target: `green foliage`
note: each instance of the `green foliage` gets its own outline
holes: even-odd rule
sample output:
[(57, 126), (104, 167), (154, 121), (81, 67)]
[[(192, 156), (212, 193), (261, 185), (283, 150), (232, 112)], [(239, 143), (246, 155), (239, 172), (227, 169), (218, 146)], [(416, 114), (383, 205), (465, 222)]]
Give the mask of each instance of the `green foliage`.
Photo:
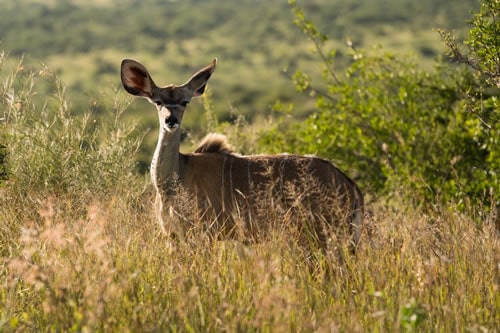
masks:
[[(278, 42), (290, 42), (298, 39), (290, 24), (289, 16), (284, 14), (287, 8), (286, 2), (278, 0), (267, 1), (241, 0), (237, 3), (208, 0), (161, 1), (157, 0), (136, 1), (132, 0), (102, 0), (97, 3), (71, 0), (55, 1), (22, 0), (13, 2), (1, 2), (0, 7), (0, 37), (4, 44), (17, 57), (27, 52), (31, 55), (47, 57), (51, 55), (64, 53), (73, 54), (105, 49), (111, 47), (127, 52), (144, 52), (155, 54), (172, 51), (169, 40), (211, 40), (216, 36), (230, 37), (229, 33), (246, 46), (243, 50), (233, 46), (234, 57), (246, 57), (243, 53), (254, 47), (269, 47)], [(345, 38), (345, 32), (362, 33), (369, 25), (393, 23), (414, 29), (428, 29), (431, 20), (446, 28), (455, 28), (460, 26), (468, 11), (478, 5), (478, 0), (467, 0), (457, 3), (451, 0), (436, 2), (432, 0), (423, 0), (416, 5), (412, 0), (384, 0), (372, 1), (338, 0), (333, 3), (327, 0), (304, 1), (303, 5), (307, 12), (316, 17), (322, 29), (334, 33), (337, 38)]]
[(426, 311), (421, 304), (418, 304), (413, 298), (410, 302), (405, 305), (402, 309), (401, 328), (403, 332), (415, 332), (418, 327), (422, 324), (426, 317)]
[[(219, 66), (211, 81), (214, 97), (214, 113), (219, 119), (232, 121), (233, 104), (250, 123), (258, 122), (268, 115), (271, 106), (276, 99), (302, 105), (294, 114), (301, 119), (313, 111), (313, 104), (293, 89), (293, 85), (282, 72), (285, 67), (292, 72), (298, 67), (312, 77), (320, 75), (315, 60), (308, 51), (309, 45), (296, 31), (285, 0), (243, 0), (239, 1), (197, 0), (170, 1), (154, 0), (94, 0), (90, 1), (72, 0), (53, 1), (32, 0), (0, 1), (0, 46), (14, 56), (25, 55), (25, 68), (38, 68), (39, 63), (44, 63), (54, 70), (67, 86), (66, 93), (72, 104), (72, 114), (87, 113), (90, 96), (95, 96), (103, 86), (119, 87), (119, 61), (125, 57), (140, 60), (155, 72), (155, 79), (159, 85), (184, 82), (189, 74), (207, 63), (215, 57), (219, 58)], [(479, 0), (445, 1), (423, 0), (416, 3), (411, 0), (311, 0), (300, 2), (319, 27), (317, 32), (324, 31), (331, 37), (327, 44), (337, 47), (348, 37), (358, 46), (379, 44), (390, 45), (391, 50), (411, 51), (423, 56), (418, 61), (428, 65), (436, 55), (444, 52), (439, 40), (430, 30), (436, 26), (456, 30), (461, 35), (465, 31), (459, 24), (466, 18), (469, 11), (479, 7)], [(139, 159), (142, 165), (148, 165), (156, 144), (157, 116), (142, 103), (135, 103), (127, 112), (140, 119), (145, 126), (152, 129), (145, 139)], [(205, 128), (203, 109), (193, 102), (184, 120), (184, 128), (196, 137)], [(336, 56), (337, 68), (343, 68), (348, 62), (340, 51)], [(39, 93), (45, 95), (53, 93), (49, 85)]]
[[(464, 41), (465, 49), (458, 43), (452, 34), (441, 30), (439, 31), (448, 49), (449, 56), (456, 61), (469, 67), (473, 72), (473, 78), (464, 86), (462, 91), (464, 106), (473, 116), (467, 119), (467, 129), (481, 148), (487, 153), (483, 160), (476, 162), (475, 181), (465, 185), (465, 189), (471, 192), (487, 191), (489, 187), (489, 194), (494, 198), (500, 191), (499, 171), (500, 167), (500, 131), (499, 127), (500, 111), (500, 0), (484, 0), (479, 11), (474, 17), (468, 36)], [(498, 198), (495, 205), (499, 204)]]
[[(43, 62), (55, 70), (68, 87), (67, 92), (72, 101), (74, 113), (85, 113), (88, 103), (88, 97), (96, 94), (102, 85), (119, 86), (119, 63), (122, 58), (129, 57), (141, 60), (154, 70), (158, 84), (182, 83), (189, 74), (215, 57), (221, 62), (211, 81), (214, 90), (215, 112), (220, 119), (229, 119), (231, 111), (227, 106), (228, 102), (235, 105), (250, 122), (268, 113), (270, 105), (277, 99), (305, 104), (305, 98), (296, 94), (291, 84), (281, 72), (283, 68), (295, 69), (299, 64), (302, 70), (316, 74), (315, 61), (307, 51), (308, 45), (295, 30), (285, 0), (242, 0), (238, 1), (200, 0), (167, 1), (155, 0), (95, 0), (91, 1), (71, 0), (56, 1), (18, 0), (14, 1), (0, 1), (0, 46), (15, 56), (26, 55), (26, 67)], [(428, 62), (443, 51), (438, 39), (434, 37), (430, 30), (436, 25), (444, 28), (464, 30), (456, 23), (464, 20), (468, 12), (478, 6), (478, 0), (465, 0), (458, 3), (453, 0), (423, 0), (416, 3), (411, 0), (311, 0), (302, 2), (305, 10), (331, 38), (330, 43), (339, 44), (348, 37), (357, 45), (389, 44), (396, 50), (410, 50), (423, 56), (421, 60)], [(203, 125), (197, 121), (203, 117), (201, 108), (191, 107), (184, 123), (192, 131), (199, 132)], [(132, 109), (132, 113), (148, 122), (156, 121), (155, 114)], [(312, 110), (308, 105), (301, 110), (301, 116)]]
[[(471, 200), (480, 215), (485, 205), (495, 206), (495, 193), (499, 193), (497, 170), (498, 162), (495, 151), (488, 142), (492, 140), (498, 140), (498, 133), (493, 126), (487, 134), (480, 131), (481, 121), (470, 112), (462, 93), (474, 85), (473, 78), (466, 72), (439, 65), (432, 71), (424, 70), (409, 56), (394, 55), (376, 48), (371, 50), (356, 49), (349, 42), (351, 63), (341, 75), (337, 74), (334, 64), (335, 52), (326, 52), (324, 48), (326, 37), (315, 28), (313, 23), (305, 18), (301, 10), (292, 2), (297, 24), (314, 43), (323, 69), (323, 86), (318, 88), (308, 75), (298, 71), (294, 77), (298, 91), (306, 91), (315, 97), (317, 110), (303, 123), (280, 122), (274, 131), (268, 132), (260, 142), (274, 151), (287, 151), (290, 147), (302, 153), (315, 153), (335, 160), (342, 170), (349, 170), (362, 185), (365, 191), (383, 194), (398, 192), (403, 188), (416, 204), (431, 203), (437, 199), (446, 202), (452, 199), (465, 205), (464, 201)], [(488, 102), (496, 103), (497, 96)]]
[(479, 11), (471, 22), (472, 26), (464, 43), (467, 48), (467, 53), (463, 52), (451, 33), (447, 33), (442, 30), (439, 31), (443, 37), (448, 48), (448, 52), (451, 58), (459, 62), (466, 64), (475, 70), (479, 75), (484, 76), (485, 84), (500, 88), (500, 71), (498, 50), (500, 47), (500, 2), (497, 0), (484, 0)]

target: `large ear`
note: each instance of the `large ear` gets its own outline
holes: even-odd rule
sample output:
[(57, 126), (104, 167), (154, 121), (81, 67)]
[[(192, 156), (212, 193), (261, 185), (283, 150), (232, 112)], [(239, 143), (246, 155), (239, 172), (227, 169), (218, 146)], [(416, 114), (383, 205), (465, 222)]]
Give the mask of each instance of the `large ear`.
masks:
[(193, 97), (201, 96), (204, 92), (206, 87), (207, 82), (211, 76), (211, 75), (215, 70), (217, 63), (217, 59), (214, 59), (209, 65), (201, 69), (192, 76), (183, 86), (188, 87), (193, 93)]
[(148, 98), (152, 98), (153, 91), (156, 86), (149, 73), (145, 67), (137, 61), (129, 59), (124, 59), (121, 64), (121, 79), (123, 86), (127, 92), (134, 95)]

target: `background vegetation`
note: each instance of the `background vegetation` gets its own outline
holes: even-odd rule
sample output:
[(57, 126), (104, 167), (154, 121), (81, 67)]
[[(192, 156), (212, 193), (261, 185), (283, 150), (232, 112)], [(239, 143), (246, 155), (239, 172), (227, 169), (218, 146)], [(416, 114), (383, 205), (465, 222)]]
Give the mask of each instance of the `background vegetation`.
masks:
[[(296, 92), (289, 78), (297, 68), (306, 71), (319, 81), (320, 72), (317, 60), (310, 51), (312, 46), (293, 24), (293, 15), (285, 0), (242, 0), (236, 5), (226, 1), (100, 0), (85, 1), (65, 0), (24, 0), (20, 1), (1, 1), (0, 6), (0, 48), (9, 54), (12, 60), (24, 55), (25, 68), (38, 68), (41, 62), (54, 70), (67, 86), (73, 113), (83, 113), (91, 108), (96, 116), (104, 111), (94, 104), (96, 94), (111, 87), (119, 88), (119, 66), (121, 59), (128, 57), (140, 60), (150, 68), (159, 84), (182, 83), (194, 71), (217, 57), (219, 61), (217, 72), (211, 80), (214, 104), (213, 109), (220, 121), (233, 121), (241, 114), (254, 125), (268, 118), (273, 103), (278, 99), (284, 102), (293, 102), (301, 107), (295, 108), (294, 116), (300, 119), (314, 110), (314, 103)], [(459, 39), (466, 34), (465, 20), (470, 18), (470, 11), (479, 9), (479, 0), (453, 1), (421, 0), (417, 4), (412, 0), (396, 1), (311, 0), (300, 4), (321, 30), (331, 36), (327, 45), (337, 49), (336, 57), (337, 65), (342, 68), (350, 62), (349, 49), (344, 46), (348, 38), (357, 47), (371, 47), (380, 43), (387, 50), (402, 54), (411, 53), (417, 55), (417, 63), (427, 68), (431, 67), (435, 58), (443, 54), (445, 48), (434, 28), (453, 29)], [(157, 116), (141, 102), (136, 102), (127, 114), (143, 118), (143, 127), (154, 129), (147, 135), (140, 159), (144, 168), (148, 165), (155, 141)], [(190, 107), (190, 116), (185, 118), (184, 125), (188, 132), (196, 134), (206, 127), (206, 121), (201, 108)]]
[[(498, 204), (499, 137), (498, 124), (500, 7), (498, 1), (447, 3), (400, 1), (314, 1), (291, 3), (243, 0), (237, 8), (231, 3), (206, 1), (148, 1), (26, 1), (1, 3), (0, 38), (5, 49), (0, 58), (0, 160), (4, 180), (0, 187), (0, 331), (474, 331), (495, 331), (500, 321), (500, 248)], [(332, 160), (360, 184), (369, 202), (361, 246), (353, 256), (345, 239), (334, 237), (328, 252), (303, 248), (290, 230), (276, 230), (266, 242), (248, 246), (232, 241), (210, 242), (203, 233), (184, 241), (166, 239), (159, 231), (152, 210), (154, 194), (148, 177), (136, 162), (149, 163), (151, 142), (156, 138), (156, 117), (150, 107), (129, 97), (119, 85), (119, 61), (130, 56), (147, 63), (159, 83), (180, 82), (216, 55), (221, 63), (201, 104), (189, 107), (186, 147), (206, 130), (224, 131), (238, 150), (245, 153), (280, 152), (315, 153)], [(266, 222), (285, 226), (287, 221), (274, 212)], [(463, 68), (438, 60), (445, 52)], [(441, 36), (429, 28), (442, 26)], [(479, 14), (471, 17), (469, 9), (474, 8)], [(150, 126), (153, 140), (146, 133)]]
[[(297, 24), (313, 42), (323, 67), (323, 83), (314, 82), (308, 73), (297, 71), (293, 78), (299, 91), (307, 91), (315, 96), (317, 110), (302, 123), (283, 119), (276, 126), (274, 131), (268, 131), (260, 140), (274, 152), (285, 151), (290, 147), (302, 153), (314, 152), (338, 161), (338, 165), (358, 170), (360, 182), (373, 193), (392, 193), (402, 185), (414, 204), (459, 202), (460, 207), (473, 209), (478, 216), (490, 212), (489, 206), (497, 207), (499, 203), (497, 196), (500, 190), (498, 175), (500, 169), (498, 124), (500, 107), (498, 98), (500, 91), (500, 20), (498, 16), (499, 2), (486, 2), (474, 19), (463, 49), (457, 43), (452, 34), (440, 30), (452, 58), (470, 67), (456, 69), (438, 62), (433, 70), (427, 70), (418, 65), (412, 57), (397, 55), (378, 49), (361, 49), (351, 46), (352, 63), (344, 70), (337, 70), (335, 60), (336, 54), (326, 46), (327, 36), (305, 17), (302, 9), (292, 5)], [(294, 109), (293, 104), (286, 107), (278, 102), (274, 108), (291, 113)]]

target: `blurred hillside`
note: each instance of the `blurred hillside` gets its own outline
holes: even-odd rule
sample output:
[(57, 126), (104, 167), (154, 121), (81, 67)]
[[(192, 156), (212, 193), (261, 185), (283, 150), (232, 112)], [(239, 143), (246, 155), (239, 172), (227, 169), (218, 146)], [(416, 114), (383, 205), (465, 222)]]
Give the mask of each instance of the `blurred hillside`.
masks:
[[(278, 99), (298, 105), (305, 100), (298, 98), (293, 84), (284, 73), (285, 68), (291, 73), (298, 68), (311, 72), (318, 71), (310, 43), (293, 23), (293, 17), (285, 0), (250, 0), (228, 1), (206, 0), (85, 0), (18, 0), (0, 2), (0, 49), (10, 54), (11, 58), (24, 56), (27, 64), (46, 64), (57, 71), (60, 77), (66, 83), (76, 111), (89, 109), (93, 95), (102, 90), (119, 89), (119, 65), (122, 58), (134, 58), (146, 64), (158, 84), (182, 83), (197, 69), (217, 57), (220, 64), (211, 82), (215, 110), (221, 120), (229, 120), (234, 109), (251, 119), (256, 115), (269, 115), (271, 103)], [(331, 46), (338, 50), (339, 66), (348, 61), (343, 44), (350, 39), (356, 47), (369, 47), (380, 43), (387, 50), (415, 54), (424, 66), (430, 66), (432, 60), (441, 55), (444, 49), (439, 36), (433, 28), (455, 29), (458, 37), (468, 28), (465, 22), (470, 16), (470, 12), (479, 8), (479, 0), (453, 1), (411, 0), (311, 0), (298, 2), (310, 19), (329, 35)], [(203, 125), (204, 117), (200, 107), (191, 107), (190, 116), (185, 119), (185, 127), (195, 129)], [(153, 112), (147, 112), (146, 125), (155, 128), (156, 117)], [(143, 104), (135, 104), (134, 112), (142, 112)], [(307, 113), (313, 106), (304, 104), (301, 112)]]

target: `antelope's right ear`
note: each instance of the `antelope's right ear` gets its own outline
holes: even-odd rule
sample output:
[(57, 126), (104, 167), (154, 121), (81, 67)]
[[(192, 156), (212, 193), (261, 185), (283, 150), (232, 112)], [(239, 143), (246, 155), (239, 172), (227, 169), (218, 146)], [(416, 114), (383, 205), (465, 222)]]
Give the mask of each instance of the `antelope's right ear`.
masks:
[(121, 79), (123, 86), (127, 92), (133, 95), (138, 96), (149, 98), (152, 98), (154, 88), (157, 88), (149, 73), (145, 67), (137, 61), (129, 59), (124, 59), (121, 64)]

